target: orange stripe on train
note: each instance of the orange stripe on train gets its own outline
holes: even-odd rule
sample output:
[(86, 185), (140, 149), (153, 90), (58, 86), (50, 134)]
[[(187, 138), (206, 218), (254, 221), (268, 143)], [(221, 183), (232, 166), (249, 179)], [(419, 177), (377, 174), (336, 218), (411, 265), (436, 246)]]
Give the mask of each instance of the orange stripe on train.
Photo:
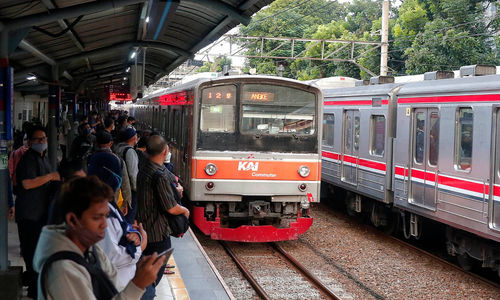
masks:
[[(302, 162), (254, 160), (200, 160), (193, 159), (193, 170), (194, 178), (201, 179), (233, 179), (256, 180), (286, 180), (309, 181), (320, 181), (320, 176), (319, 171), (321, 162)], [(205, 166), (210, 163), (217, 165), (217, 171), (215, 175), (210, 176), (205, 173)], [(307, 166), (310, 170), (310, 175), (304, 178), (298, 174), (299, 166)]]

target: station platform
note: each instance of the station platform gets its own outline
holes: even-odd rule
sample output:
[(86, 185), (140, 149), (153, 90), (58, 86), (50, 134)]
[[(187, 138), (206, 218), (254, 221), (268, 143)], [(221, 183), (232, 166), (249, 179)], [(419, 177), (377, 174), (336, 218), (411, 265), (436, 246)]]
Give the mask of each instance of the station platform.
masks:
[[(176, 267), (172, 269), (176, 274), (165, 275), (156, 289), (157, 295), (155, 299), (162, 300), (196, 300), (200, 299), (207, 300), (213, 299), (218, 300), (235, 299), (231, 293), (220, 275), (206, 254), (193, 233), (190, 229), (181, 239), (172, 238), (172, 245), (174, 252), (168, 263)], [(25, 268), (23, 259), (21, 257), (16, 223), (13, 221), (9, 221), (8, 226), (8, 256), (11, 266), (22, 266)], [(24, 296), (22, 299), (27, 300), (32, 299)]]

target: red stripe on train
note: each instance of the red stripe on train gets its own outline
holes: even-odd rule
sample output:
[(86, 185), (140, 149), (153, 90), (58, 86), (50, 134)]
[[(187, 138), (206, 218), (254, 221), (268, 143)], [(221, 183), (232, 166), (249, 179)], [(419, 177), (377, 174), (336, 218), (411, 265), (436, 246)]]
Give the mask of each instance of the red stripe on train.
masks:
[[(333, 105), (372, 105), (372, 100), (352, 100), (350, 101), (324, 101), (324, 105), (330, 106)], [(389, 100), (387, 99), (381, 101), (382, 103), (382, 105), (387, 105), (389, 102)]]
[[(362, 159), (355, 159), (357, 158), (352, 156), (346, 155), (344, 155), (344, 161), (346, 162), (356, 164), (356, 160), (359, 165), (366, 167), (382, 171), (386, 171), (386, 167), (385, 163), (383, 163)], [(339, 160), (341, 159), (341, 155), (334, 153), (323, 151), (322, 152), (322, 156), (328, 158)]]
[(496, 101), (500, 101), (500, 94), (489, 94), (487, 95), (473, 95), (457, 96), (435, 97), (428, 97), (406, 98), (399, 98), (397, 103), (426, 103), (449, 102), (479, 102)]

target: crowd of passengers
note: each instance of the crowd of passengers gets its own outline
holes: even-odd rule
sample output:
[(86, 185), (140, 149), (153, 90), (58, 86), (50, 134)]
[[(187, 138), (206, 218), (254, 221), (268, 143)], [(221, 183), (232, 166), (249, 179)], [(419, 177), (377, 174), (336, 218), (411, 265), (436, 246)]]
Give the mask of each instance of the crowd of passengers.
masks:
[(21, 253), (27, 269), (23, 274), (23, 285), (27, 287), (27, 297), (35, 299), (154, 299), (155, 289), (164, 274), (174, 273), (163, 257), (158, 255), (171, 247), (167, 214), (189, 216), (189, 210), (180, 204), (183, 188), (170, 163), (169, 147), (164, 138), (157, 133), (149, 131), (138, 132), (134, 127), (135, 119), (120, 111), (112, 111), (103, 116), (94, 110), (89, 117), (82, 116), (72, 125), (64, 114), (58, 138), (59, 150), (57, 167), (50, 164), (47, 151), (47, 137), (45, 128), (36, 122), (24, 123), (21, 130), (17, 131), (14, 146), (9, 158), (9, 167), (12, 196), (9, 200), (9, 217), (14, 218), (17, 224)]

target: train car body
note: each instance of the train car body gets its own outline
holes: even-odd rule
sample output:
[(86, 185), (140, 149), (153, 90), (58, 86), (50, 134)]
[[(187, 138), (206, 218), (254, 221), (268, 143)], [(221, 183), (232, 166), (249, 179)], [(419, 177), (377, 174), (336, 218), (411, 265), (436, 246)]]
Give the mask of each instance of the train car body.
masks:
[(392, 142), (395, 135), (396, 126), (395, 122), (396, 105), (394, 93), (400, 86), (393, 84), (324, 90), (324, 105), (322, 151), (322, 180), (330, 184), (341, 187), (352, 192), (352, 196), (347, 199), (349, 209), (356, 212), (361, 212), (361, 199), (358, 195), (364, 195), (385, 204), (393, 203), (392, 186)]
[(237, 76), (214, 79), (201, 79), (175, 87), (139, 100), (134, 110), (137, 119), (163, 134), (172, 145), (171, 149), (175, 173), (182, 179), (187, 196), (192, 204), (192, 219), (198, 228), (213, 239), (249, 242), (263, 242), (296, 239), (312, 225), (312, 219), (307, 214), (309, 203), (319, 201), (321, 168), (320, 143), (318, 137), (321, 133), (322, 97), (319, 88), (296, 81), (266, 76)]
[[(396, 213), (404, 236), (419, 238), (422, 233), (422, 224), (426, 218), (446, 225), (446, 243), (449, 254), (458, 256), (463, 262), (471, 258), (481, 261), (482, 265), (500, 271), (500, 75), (486, 76), (424, 81), (401, 84), (372, 85), (347, 89), (324, 90), (324, 118), (322, 180), (328, 184), (351, 192), (347, 205), (352, 212), (368, 212), (373, 225), (387, 225), (388, 216)], [(328, 125), (334, 114), (336, 124), (329, 130)], [(378, 137), (384, 131), (386, 136)], [(383, 140), (384, 145), (378, 143)]]

